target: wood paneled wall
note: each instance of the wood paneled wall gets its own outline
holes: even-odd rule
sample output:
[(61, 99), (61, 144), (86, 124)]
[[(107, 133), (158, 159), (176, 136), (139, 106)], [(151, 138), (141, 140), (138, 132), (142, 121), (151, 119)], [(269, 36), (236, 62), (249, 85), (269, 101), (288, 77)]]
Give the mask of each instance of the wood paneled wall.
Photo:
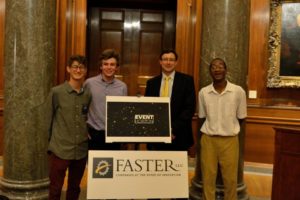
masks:
[[(245, 157), (245, 161), (268, 163), (273, 163), (274, 147), (274, 137), (275, 133), (273, 127), (277, 125), (281, 125), (300, 126), (299, 115), (300, 117), (300, 104), (298, 98), (300, 89), (268, 89), (266, 85), (268, 66), (268, 40), (270, 9), (270, 0), (251, 0), (249, 53), (248, 84), (248, 90), (257, 90), (257, 99), (248, 99), (248, 116), (246, 126)], [(67, 78), (65, 70), (67, 59), (71, 54), (78, 53), (86, 54), (86, 11), (87, 4), (86, 0), (57, 0), (57, 74), (56, 83), (61, 83)], [(176, 49), (180, 56), (180, 61), (178, 66), (178, 70), (194, 75), (196, 90), (199, 91), (199, 75), (200, 59), (202, 0), (177, 0), (177, 7), (176, 44)], [(0, 0), (0, 96), (0, 142), (3, 142), (3, 124), (2, 120), (3, 116), (3, 71), (4, 27), (5, 0)], [(193, 122), (193, 128), (196, 134), (198, 129), (196, 115)], [(0, 145), (0, 156), (2, 153), (2, 145)]]
[(246, 127), (245, 146), (245, 159), (246, 161), (266, 163), (273, 163), (274, 159), (274, 155), (275, 145), (274, 147), (275, 132), (274, 127), (279, 126), (299, 126), (300, 122), (299, 114), (300, 110), (298, 109), (293, 109), (278, 107), (268, 107), (250, 106), (248, 109), (248, 115)]
[[(176, 39), (176, 50), (180, 57), (179, 62), (177, 66), (177, 70), (192, 75), (194, 78), (196, 94), (198, 93), (199, 89), (199, 79), (200, 59), (201, 39), (202, 5), (202, 0), (185, 0), (183, 1), (177, 1), (177, 16)], [(195, 156), (197, 151), (196, 146), (196, 142), (198, 130), (198, 118), (196, 113), (193, 119), (192, 124), (194, 135), (195, 145), (190, 149), (189, 153), (191, 156)]]
[(202, 11), (202, 0), (186, 0), (182, 1), (177, 1), (177, 16), (176, 39), (176, 50), (180, 57), (179, 62), (177, 68), (178, 70), (194, 76), (195, 86), (196, 91), (199, 91), (199, 71), (200, 63), (201, 33)]
[(266, 87), (267, 83), (268, 61), (269, 54), (268, 51), (269, 29), (270, 7), (270, 0), (251, 0), (250, 32), (249, 51), (249, 57), (248, 80), (248, 89), (257, 91), (257, 99), (249, 99), (249, 104), (260, 105), (269, 105), (271, 106), (279, 104), (283, 106), (288, 105), (289, 107), (292, 103), (295, 106), (299, 106), (299, 95), (300, 89), (292, 88), (284, 88), (280, 89), (276, 88), (271, 89)]
[(64, 82), (67, 78), (66, 71), (67, 61), (70, 56), (74, 54), (80, 54), (85, 55), (86, 49), (86, 16), (87, 4), (86, 0), (57, 0), (57, 74), (56, 83), (58, 84)]
[[(202, 4), (202, 0), (184, 0), (182, 1), (177, 1), (177, 14), (176, 37), (176, 50), (180, 56), (178, 66), (178, 70), (194, 76), (195, 79), (196, 91), (198, 91), (199, 80), (200, 50), (201, 26)], [(58, 70), (57, 75), (58, 79), (58, 83), (60, 83), (66, 79), (65, 74), (65, 68), (67, 59), (71, 54), (78, 53), (85, 54), (86, 50), (86, 20), (87, 0), (57, 0), (58, 9), (58, 31), (57, 56)]]
[(3, 75), (4, 67), (4, 35), (5, 13), (5, 0), (0, 0), (0, 155), (4, 154), (3, 153), (3, 112), (3, 101), (4, 91), (3, 93), (4, 85)]
[(300, 108), (299, 95), (300, 89), (285, 88), (279, 89), (271, 89), (266, 87), (268, 67), (268, 52), (270, 5), (270, 0), (251, 0), (250, 25), (249, 57), (248, 80), (248, 90), (253, 90), (257, 91), (257, 99), (248, 99), (248, 116), (246, 126), (245, 157), (245, 161), (268, 163), (273, 163), (274, 155), (274, 142), (275, 132), (273, 128), (278, 125), (300, 126)]

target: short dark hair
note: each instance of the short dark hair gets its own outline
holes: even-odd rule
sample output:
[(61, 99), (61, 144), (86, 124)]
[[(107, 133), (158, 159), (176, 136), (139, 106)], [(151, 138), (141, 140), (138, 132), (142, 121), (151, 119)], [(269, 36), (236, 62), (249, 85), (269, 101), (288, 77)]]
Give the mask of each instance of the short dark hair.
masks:
[(162, 50), (160, 54), (159, 59), (162, 60), (162, 57), (164, 54), (173, 53), (175, 56), (176, 61), (178, 59), (178, 55), (176, 51), (173, 49), (165, 49), (163, 50)]
[(87, 62), (87, 60), (85, 56), (79, 55), (72, 55), (68, 60), (68, 66), (71, 66), (72, 65), (74, 61), (76, 61), (81, 64), (85, 66), (86, 66)]
[(225, 68), (226, 70), (227, 68), (227, 66), (225, 62), (222, 58), (217, 58), (219, 57), (215, 58), (210, 62), (209, 69), (211, 69), (212, 65), (213, 62), (217, 60), (221, 61), (221, 63), (222, 61)]
[(120, 54), (113, 49), (107, 49), (105, 50), (100, 54), (99, 59), (99, 63), (100, 67), (102, 64), (102, 60), (106, 60), (111, 58), (115, 58), (117, 63), (117, 66), (119, 66), (120, 58)]

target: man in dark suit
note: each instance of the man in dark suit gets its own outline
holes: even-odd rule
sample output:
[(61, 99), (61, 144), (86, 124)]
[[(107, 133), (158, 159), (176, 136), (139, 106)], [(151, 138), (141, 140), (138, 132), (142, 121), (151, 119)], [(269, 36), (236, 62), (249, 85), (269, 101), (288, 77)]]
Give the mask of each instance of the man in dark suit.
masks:
[(171, 117), (172, 139), (172, 144), (158, 143), (151, 143), (147, 145), (149, 150), (171, 150), (186, 151), (193, 145), (192, 120), (195, 110), (195, 92), (194, 81), (192, 76), (175, 71), (175, 68), (177, 64), (178, 57), (177, 53), (173, 50), (164, 50), (160, 55), (159, 61), (161, 66), (162, 72), (161, 74), (147, 81), (145, 96), (157, 97), (160, 96), (166, 96), (170, 97), (171, 106)]

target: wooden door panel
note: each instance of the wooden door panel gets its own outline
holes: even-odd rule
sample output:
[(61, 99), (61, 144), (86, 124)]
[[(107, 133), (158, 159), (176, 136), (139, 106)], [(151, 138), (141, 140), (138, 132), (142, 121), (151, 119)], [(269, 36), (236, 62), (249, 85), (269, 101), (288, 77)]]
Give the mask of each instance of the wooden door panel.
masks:
[(154, 76), (160, 73), (160, 68), (158, 58), (159, 55), (162, 47), (162, 38), (163, 36), (161, 32), (142, 32), (140, 37), (141, 41), (141, 46), (140, 53), (139, 71), (139, 75), (146, 76)]
[(123, 33), (122, 31), (108, 31), (104, 30), (106, 31), (101, 31), (101, 49), (113, 48), (117, 50), (115, 51), (122, 52)]
[(102, 11), (101, 14), (101, 19), (104, 20), (108, 20), (123, 21), (124, 17), (124, 12), (122, 11)]
[(124, 24), (124, 22), (123, 21), (119, 22), (121, 21), (114, 21), (102, 20), (101, 23), (101, 30), (107, 30), (105, 29), (112, 30), (123, 30)]
[(88, 47), (89, 50), (88, 55), (90, 64), (89, 65), (89, 76), (95, 76), (98, 72), (98, 66), (94, 64), (101, 52), (107, 48), (115, 48), (121, 55), (121, 67), (117, 74), (119, 79), (121, 79), (128, 85), (128, 93), (130, 96), (139, 94), (144, 95), (145, 84), (148, 79), (160, 73), (159, 58), (159, 54), (163, 48), (174, 48), (175, 40), (175, 11), (137, 9), (117, 8), (112, 7), (108, 8), (95, 7), (90, 9), (91, 13), (89, 16), (88, 28), (90, 37)]
[(141, 12), (141, 21), (144, 22), (153, 22), (157, 23), (159, 22), (163, 22), (164, 15), (162, 14), (164, 13), (159, 12), (161, 13), (154, 12), (156, 13), (150, 12)]
[(98, 60), (100, 51), (100, 46), (97, 44), (100, 44), (100, 40), (101, 38), (99, 37), (100, 33), (99, 23), (100, 23), (100, 13), (98, 8), (91, 8), (89, 14), (88, 18), (89, 24), (89, 28), (87, 34), (88, 35), (87, 39), (87, 43), (88, 49), (87, 48), (88, 62), (88, 75), (89, 77), (97, 75), (99, 72)]

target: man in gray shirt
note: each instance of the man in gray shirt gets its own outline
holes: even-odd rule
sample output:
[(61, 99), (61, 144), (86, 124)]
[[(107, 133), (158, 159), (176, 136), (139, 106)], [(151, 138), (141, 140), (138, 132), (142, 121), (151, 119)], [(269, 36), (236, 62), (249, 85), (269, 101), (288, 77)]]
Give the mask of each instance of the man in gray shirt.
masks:
[(88, 126), (90, 139), (89, 142), (89, 150), (120, 150), (120, 143), (105, 143), (105, 123), (106, 101), (106, 96), (127, 96), (127, 87), (125, 83), (115, 78), (115, 74), (119, 67), (119, 62), (120, 56), (114, 49), (108, 49), (104, 50), (100, 56), (99, 62), (100, 66), (100, 74), (94, 77), (90, 78), (86, 80), (85, 85), (90, 91), (92, 95), (92, 100), (88, 114), (88, 118), (87, 122)]

